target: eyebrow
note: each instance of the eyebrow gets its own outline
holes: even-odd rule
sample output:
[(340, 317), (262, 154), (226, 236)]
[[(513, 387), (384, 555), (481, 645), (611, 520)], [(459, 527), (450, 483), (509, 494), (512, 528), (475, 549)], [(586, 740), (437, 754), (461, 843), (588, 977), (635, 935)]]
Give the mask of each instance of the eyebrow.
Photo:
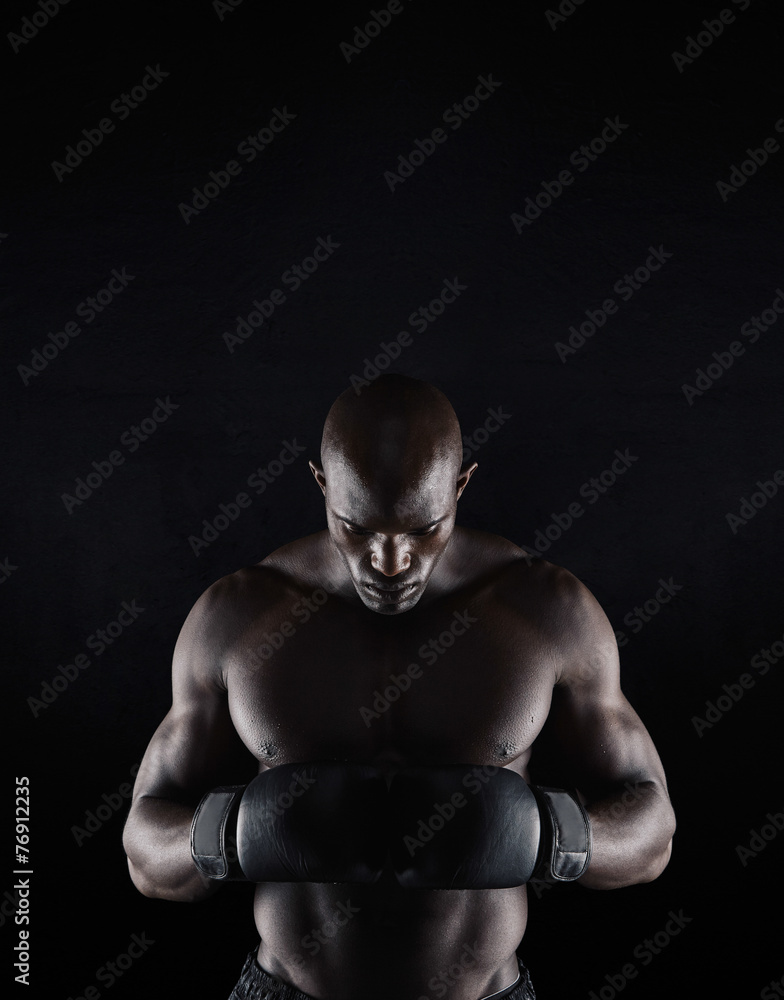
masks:
[[(365, 526), (361, 525), (342, 515), (335, 513), (335, 516), (339, 519), (353, 527), (363, 530), (368, 530)], [(421, 531), (431, 527), (446, 519), (450, 515), (446, 514), (441, 517), (436, 519), (435, 519), (427, 524), (418, 528), (412, 529), (415, 531)]]

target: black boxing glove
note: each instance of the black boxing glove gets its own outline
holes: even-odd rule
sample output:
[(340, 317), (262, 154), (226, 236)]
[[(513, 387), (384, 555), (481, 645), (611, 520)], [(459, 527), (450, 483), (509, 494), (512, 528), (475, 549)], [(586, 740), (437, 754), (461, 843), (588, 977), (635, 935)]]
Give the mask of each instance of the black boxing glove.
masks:
[(590, 821), (578, 798), (567, 791), (529, 786), (521, 776), (506, 768), (490, 766), (454, 765), (442, 767), (420, 767), (401, 770), (393, 777), (390, 788), (390, 804), (393, 817), (391, 856), (398, 883), (407, 888), (508, 888), (532, 881), (573, 881), (585, 872), (591, 857)]
[(329, 762), (280, 765), (259, 774), (246, 786), (221, 786), (206, 794), (197, 808), (191, 827), (191, 854), (198, 869), (208, 877), (220, 880), (338, 882), (376, 882), (386, 859), (387, 783), (381, 771), (370, 766)]

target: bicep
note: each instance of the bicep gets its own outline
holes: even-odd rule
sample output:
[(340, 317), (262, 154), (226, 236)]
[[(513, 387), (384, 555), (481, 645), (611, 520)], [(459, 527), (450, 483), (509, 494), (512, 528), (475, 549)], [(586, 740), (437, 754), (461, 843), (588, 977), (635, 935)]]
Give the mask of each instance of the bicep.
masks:
[(610, 792), (627, 783), (635, 784), (656, 781), (666, 788), (663, 767), (650, 735), (639, 717), (620, 690), (614, 698), (596, 698), (589, 688), (558, 685), (554, 691), (550, 716), (553, 738), (557, 742), (564, 769), (573, 775), (574, 784), (591, 797)]
[(549, 723), (563, 761), (580, 789), (593, 796), (615, 789), (627, 783), (658, 782), (666, 789), (665, 777), (661, 761), (646, 727), (621, 690), (618, 649), (612, 627), (602, 609), (587, 589), (580, 585), (571, 602), (563, 642), (558, 650), (557, 677), (553, 692)]
[(229, 711), (227, 691), (220, 678), (220, 664), (216, 662), (215, 643), (209, 639), (209, 617), (206, 613), (202, 598), (186, 621), (175, 647), (172, 669), (172, 706), (152, 737), (140, 766), (134, 790), (134, 799), (145, 796), (195, 803), (208, 788), (221, 784), (239, 784), (252, 779), (259, 766), (236, 733)]

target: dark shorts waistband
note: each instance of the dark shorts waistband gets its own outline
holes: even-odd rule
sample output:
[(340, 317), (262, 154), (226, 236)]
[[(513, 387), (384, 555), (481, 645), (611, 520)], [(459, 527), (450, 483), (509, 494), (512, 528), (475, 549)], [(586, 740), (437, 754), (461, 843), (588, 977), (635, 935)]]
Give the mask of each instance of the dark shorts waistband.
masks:
[(250, 952), (245, 960), (240, 977), (228, 1000), (314, 1000), (309, 995), (282, 981), (262, 968), (257, 961), (258, 944)]
[[(315, 1000), (311, 996), (282, 981), (262, 968), (257, 961), (257, 945), (246, 957), (240, 977), (228, 1000)], [(536, 1000), (528, 970), (518, 955), (519, 980), (503, 992), (491, 994), (493, 1000)]]

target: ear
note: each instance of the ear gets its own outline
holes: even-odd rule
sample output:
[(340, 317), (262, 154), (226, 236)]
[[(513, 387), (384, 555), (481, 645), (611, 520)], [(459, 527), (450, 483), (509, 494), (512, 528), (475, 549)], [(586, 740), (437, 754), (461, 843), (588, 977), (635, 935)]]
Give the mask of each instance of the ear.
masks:
[(478, 463), (474, 462), (469, 466), (461, 468), (459, 476), (456, 485), (457, 490), (456, 499), (459, 499), (469, 480), (478, 466)]
[(326, 495), (326, 481), (323, 469), (321, 466), (309, 460), (309, 466), (313, 475), (320, 487), (324, 495)]

